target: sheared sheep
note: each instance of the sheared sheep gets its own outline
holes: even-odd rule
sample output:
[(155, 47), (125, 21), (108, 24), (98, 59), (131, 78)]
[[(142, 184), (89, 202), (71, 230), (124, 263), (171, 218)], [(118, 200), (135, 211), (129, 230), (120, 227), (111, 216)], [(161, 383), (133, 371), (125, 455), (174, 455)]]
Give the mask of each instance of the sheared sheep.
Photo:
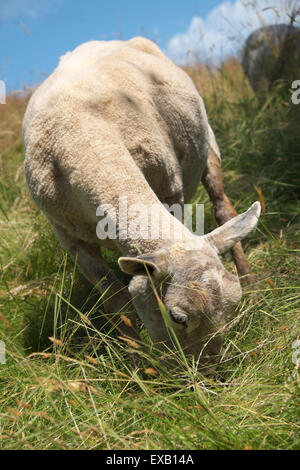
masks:
[[(221, 347), (226, 314), (240, 301), (241, 289), (238, 277), (228, 272), (222, 264), (219, 255), (231, 247), (239, 275), (249, 275), (249, 267), (239, 241), (255, 227), (260, 213), (260, 206), (257, 201), (244, 213), (237, 216), (223, 189), (219, 150), (208, 122), (205, 107), (192, 81), (184, 71), (169, 60), (152, 41), (139, 37), (126, 41), (90, 41), (63, 56), (54, 72), (40, 85), (31, 98), (24, 118), (25, 174), (32, 198), (49, 219), (61, 244), (73, 257), (84, 274), (104, 295), (104, 306), (107, 313), (126, 312), (131, 322), (122, 322), (117, 327), (122, 336), (139, 339), (132, 302), (157, 347), (172, 346), (172, 340), (156, 299), (147, 274), (151, 274), (158, 287), (169, 316), (168, 320), (175, 331), (184, 351), (195, 356), (201, 365), (217, 359)], [(178, 204), (182, 207), (194, 194), (201, 180), (213, 203), (217, 221), (221, 226), (207, 235), (199, 236), (187, 229), (182, 222), (173, 216), (163, 204)], [(96, 232), (97, 225), (104, 216), (113, 223), (119, 215), (119, 201), (125, 197), (129, 208), (138, 203), (147, 211), (154, 207), (161, 218), (157, 228), (157, 237), (136, 237), (134, 214), (129, 215), (124, 227), (124, 220), (116, 221), (116, 236), (109, 239), (100, 239)], [(133, 276), (129, 286), (129, 293), (101, 257), (100, 246), (116, 250), (122, 255), (119, 259), (120, 269)], [(168, 238), (163, 236), (162, 223), (170, 224), (172, 235)], [(101, 209), (106, 208), (99, 220)]]

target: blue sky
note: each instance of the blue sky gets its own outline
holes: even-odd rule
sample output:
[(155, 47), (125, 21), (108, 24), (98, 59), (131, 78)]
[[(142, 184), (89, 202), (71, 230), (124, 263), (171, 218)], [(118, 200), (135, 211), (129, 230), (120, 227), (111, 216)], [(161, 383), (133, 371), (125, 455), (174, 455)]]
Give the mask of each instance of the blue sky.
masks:
[[(144, 35), (157, 41), (160, 46), (176, 62), (181, 63), (196, 55), (202, 60), (223, 58), (237, 51), (250, 31), (259, 26), (259, 21), (253, 7), (245, 6), (245, 0), (96, 0), (0, 0), (0, 80), (5, 80), (8, 90), (22, 89), (25, 83), (29, 86), (41, 82), (56, 66), (60, 56), (84, 42), (90, 40), (128, 39), (137, 35)], [(261, 10), (268, 7), (262, 14), (266, 23), (273, 23), (284, 20), (281, 6), (282, 0), (255, 0)]]

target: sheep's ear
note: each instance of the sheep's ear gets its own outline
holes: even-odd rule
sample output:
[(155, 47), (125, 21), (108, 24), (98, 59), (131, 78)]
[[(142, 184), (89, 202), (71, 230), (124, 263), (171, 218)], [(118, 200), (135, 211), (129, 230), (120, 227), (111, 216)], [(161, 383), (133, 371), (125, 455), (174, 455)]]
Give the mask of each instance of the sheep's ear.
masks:
[(163, 251), (158, 251), (160, 252), (151, 253), (135, 257), (121, 257), (117, 260), (122, 271), (128, 274), (133, 275), (143, 275), (147, 276), (149, 272), (152, 275), (156, 278), (160, 278), (166, 276), (168, 273), (168, 265), (166, 253)]
[(231, 219), (223, 225), (219, 227), (206, 236), (207, 238), (214, 246), (220, 254), (223, 253), (234, 246), (237, 242), (241, 240), (249, 234), (256, 225), (260, 216), (261, 208), (260, 204), (257, 200), (247, 211)]

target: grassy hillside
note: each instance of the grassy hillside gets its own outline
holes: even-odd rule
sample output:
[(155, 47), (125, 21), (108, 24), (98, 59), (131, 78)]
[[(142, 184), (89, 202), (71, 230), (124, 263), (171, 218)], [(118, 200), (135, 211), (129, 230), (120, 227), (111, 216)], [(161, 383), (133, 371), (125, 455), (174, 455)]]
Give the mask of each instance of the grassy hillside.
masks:
[[(300, 106), (293, 105), (287, 92), (284, 96), (278, 84), (262, 101), (254, 96), (238, 64), (230, 61), (213, 74), (199, 66), (188, 70), (205, 101), (210, 122), (216, 134), (223, 158), (223, 168), (226, 191), (239, 213), (259, 197), (264, 209), (258, 229), (246, 239), (244, 246), (257, 281), (244, 289), (243, 297), (230, 322), (216, 380), (204, 378), (178, 353), (178, 373), (175, 377), (160, 365), (155, 351), (150, 352), (151, 362), (135, 370), (125, 353), (131, 346), (121, 344), (101, 321), (101, 298), (75, 269), (73, 264), (60, 247), (46, 219), (35, 207), (30, 199), (24, 179), (21, 122), (27, 98), (9, 97), (6, 105), (0, 105), (0, 339), (6, 343), (6, 364), (0, 364), (0, 449), (300, 449), (299, 379), (297, 366), (292, 359), (294, 341), (299, 338), (300, 209), (299, 205), (300, 171)], [(215, 227), (212, 209), (204, 189), (200, 186), (194, 200), (205, 203), (206, 231)], [(223, 258), (227, 268), (234, 270), (229, 254)], [(116, 259), (107, 252), (107, 259), (116, 268)]]

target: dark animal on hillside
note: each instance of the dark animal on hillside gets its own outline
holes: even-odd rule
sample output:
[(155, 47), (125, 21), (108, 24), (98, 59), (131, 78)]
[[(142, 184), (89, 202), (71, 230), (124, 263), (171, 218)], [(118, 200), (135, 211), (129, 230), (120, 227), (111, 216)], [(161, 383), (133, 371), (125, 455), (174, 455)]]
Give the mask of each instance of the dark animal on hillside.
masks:
[(292, 25), (278, 24), (260, 28), (252, 33), (246, 41), (242, 55), (242, 66), (251, 86), (256, 93), (268, 91), (273, 83), (279, 80), (285, 80), (290, 88), (292, 82), (299, 77), (300, 65), (300, 29)]

